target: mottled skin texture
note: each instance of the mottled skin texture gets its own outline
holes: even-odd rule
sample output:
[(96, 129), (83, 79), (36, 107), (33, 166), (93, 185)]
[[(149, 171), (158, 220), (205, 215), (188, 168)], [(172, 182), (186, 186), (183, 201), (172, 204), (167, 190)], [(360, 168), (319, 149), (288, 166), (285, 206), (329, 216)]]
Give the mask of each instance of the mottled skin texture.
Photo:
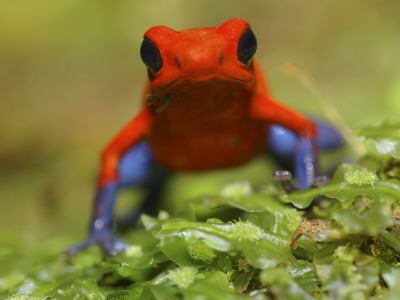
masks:
[(123, 251), (128, 246), (114, 237), (110, 228), (111, 219), (116, 193), (122, 180), (119, 171), (121, 157), (136, 145), (142, 141), (152, 149), (151, 160), (169, 171), (197, 171), (236, 166), (244, 163), (266, 151), (270, 124), (277, 124), (295, 133), (295, 149), (296, 175), (303, 179), (299, 181), (301, 188), (310, 187), (317, 171), (317, 150), (315, 142), (318, 129), (314, 123), (299, 113), (278, 102), (269, 94), (263, 74), (257, 62), (253, 59), (246, 64), (238, 61), (238, 42), (245, 30), (251, 26), (242, 19), (232, 19), (215, 28), (198, 28), (178, 32), (163, 26), (156, 26), (146, 32), (144, 36), (156, 44), (162, 56), (162, 68), (156, 73), (149, 68), (149, 79), (145, 87), (142, 109), (116, 136), (103, 151), (94, 213), (89, 239), (66, 250), (71, 254), (93, 243), (100, 243), (110, 255)]

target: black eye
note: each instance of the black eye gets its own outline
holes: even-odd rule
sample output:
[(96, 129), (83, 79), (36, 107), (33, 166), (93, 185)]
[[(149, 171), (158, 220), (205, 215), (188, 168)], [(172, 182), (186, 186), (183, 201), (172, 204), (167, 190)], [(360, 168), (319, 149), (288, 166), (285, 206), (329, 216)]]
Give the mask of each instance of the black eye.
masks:
[(157, 73), (162, 68), (163, 64), (162, 57), (159, 49), (155, 43), (153, 41), (146, 37), (145, 36), (141, 46), (140, 52), (141, 58), (144, 63), (153, 73)]
[(256, 51), (257, 47), (257, 42), (256, 38), (254, 34), (250, 28), (247, 28), (242, 34), (238, 42), (237, 47), (237, 54), (238, 60), (244, 64), (249, 64)]

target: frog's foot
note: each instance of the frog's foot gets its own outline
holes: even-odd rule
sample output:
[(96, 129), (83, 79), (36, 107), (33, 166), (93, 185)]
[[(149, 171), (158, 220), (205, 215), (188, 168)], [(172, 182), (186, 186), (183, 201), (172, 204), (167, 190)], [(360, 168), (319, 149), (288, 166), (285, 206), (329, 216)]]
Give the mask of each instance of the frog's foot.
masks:
[(316, 177), (315, 177), (313, 181), (313, 185), (311, 186), (315, 187), (318, 187), (326, 185), (330, 180), (331, 179), (327, 176), (318, 176)]
[(94, 243), (94, 241), (90, 239), (88, 239), (82, 242), (69, 247), (63, 251), (64, 254), (69, 256), (73, 256), (74, 255), (79, 251), (83, 249), (87, 248)]
[(119, 239), (111, 232), (111, 231), (108, 230), (104, 231), (91, 233), (88, 239), (82, 242), (72, 246), (64, 250), (64, 253), (68, 255), (75, 255), (79, 251), (88, 247), (93, 244), (98, 244), (106, 251), (109, 256), (113, 256), (122, 253), (124, 253), (126, 249), (131, 245), (123, 242)]
[[(273, 180), (281, 182), (283, 189), (288, 193), (290, 193), (299, 190), (299, 186), (298, 188), (292, 181), (292, 175), (290, 171), (284, 170), (276, 170), (272, 175)], [(318, 176), (314, 178), (312, 186), (315, 187), (319, 187), (324, 185), (328, 183), (330, 179), (326, 176)]]
[(272, 174), (272, 178), (273, 180), (281, 182), (281, 184), (284, 190), (288, 193), (294, 192), (295, 191), (300, 189), (292, 182), (292, 175), (290, 171), (284, 170), (277, 170)]

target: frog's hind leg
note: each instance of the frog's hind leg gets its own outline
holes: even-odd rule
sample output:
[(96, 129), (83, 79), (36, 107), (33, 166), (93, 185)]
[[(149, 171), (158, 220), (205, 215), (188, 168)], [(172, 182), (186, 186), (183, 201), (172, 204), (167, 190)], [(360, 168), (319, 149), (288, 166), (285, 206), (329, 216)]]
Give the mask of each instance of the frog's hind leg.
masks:
[(119, 188), (138, 187), (144, 188), (147, 194), (143, 200), (141, 206), (135, 210), (127, 213), (117, 220), (117, 224), (122, 228), (126, 228), (135, 224), (141, 214), (144, 213), (154, 215), (156, 211), (158, 202), (161, 196), (164, 185), (170, 175), (170, 173), (155, 162), (150, 147), (146, 141), (142, 141), (127, 151), (121, 159), (118, 166), (119, 182)]
[(318, 170), (311, 166), (318, 166), (316, 153), (317, 149), (324, 150), (330, 150), (339, 148), (343, 144), (343, 140), (338, 131), (329, 125), (318, 120), (313, 121), (317, 125), (318, 133), (315, 144), (308, 140), (298, 136), (292, 131), (279, 125), (270, 125), (268, 131), (268, 144), (270, 152), (280, 161), (283, 168), (294, 172), (299, 183), (299, 187), (302, 189), (310, 187), (313, 183), (314, 179), (318, 176)]

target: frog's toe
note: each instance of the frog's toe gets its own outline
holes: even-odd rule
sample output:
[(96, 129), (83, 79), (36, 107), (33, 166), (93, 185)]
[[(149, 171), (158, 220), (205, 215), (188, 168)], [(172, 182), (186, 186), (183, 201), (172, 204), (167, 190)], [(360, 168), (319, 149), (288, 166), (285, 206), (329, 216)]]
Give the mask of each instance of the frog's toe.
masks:
[(318, 187), (326, 185), (328, 182), (329, 184), (330, 178), (327, 176), (318, 176), (314, 178), (313, 185), (314, 187)]
[(292, 179), (292, 175), (290, 171), (286, 170), (276, 170), (272, 175), (273, 180), (278, 181), (288, 181)]
[(88, 239), (80, 243), (76, 244), (72, 246), (71, 246), (63, 251), (64, 253), (65, 254), (71, 256), (75, 255), (77, 252), (83, 249), (87, 248), (95, 242), (92, 239)]
[(93, 244), (97, 244), (101, 246), (105, 250), (109, 256), (113, 256), (122, 253), (124, 253), (126, 249), (131, 245), (123, 242), (119, 239), (109, 230), (104, 230), (106, 231), (92, 232), (88, 239), (80, 243), (67, 248), (64, 252), (67, 255), (75, 255), (77, 252), (90, 246)]
[(119, 238), (117, 238), (111, 230), (103, 230), (105, 231), (92, 232), (90, 237), (88, 238), (93, 240), (98, 244), (106, 251), (108, 255), (113, 256), (122, 253), (126, 252), (125, 251), (130, 245), (121, 241)]
[(295, 191), (299, 189), (292, 181), (292, 175), (290, 171), (284, 170), (276, 170), (272, 175), (273, 180), (280, 182), (284, 190), (288, 193), (294, 192)]
[(124, 253), (126, 250), (130, 245), (127, 243), (123, 242), (117, 238), (116, 237), (112, 237), (112, 238), (106, 241), (103, 241), (100, 243), (103, 248), (107, 253), (110, 256), (114, 256), (118, 254)]

